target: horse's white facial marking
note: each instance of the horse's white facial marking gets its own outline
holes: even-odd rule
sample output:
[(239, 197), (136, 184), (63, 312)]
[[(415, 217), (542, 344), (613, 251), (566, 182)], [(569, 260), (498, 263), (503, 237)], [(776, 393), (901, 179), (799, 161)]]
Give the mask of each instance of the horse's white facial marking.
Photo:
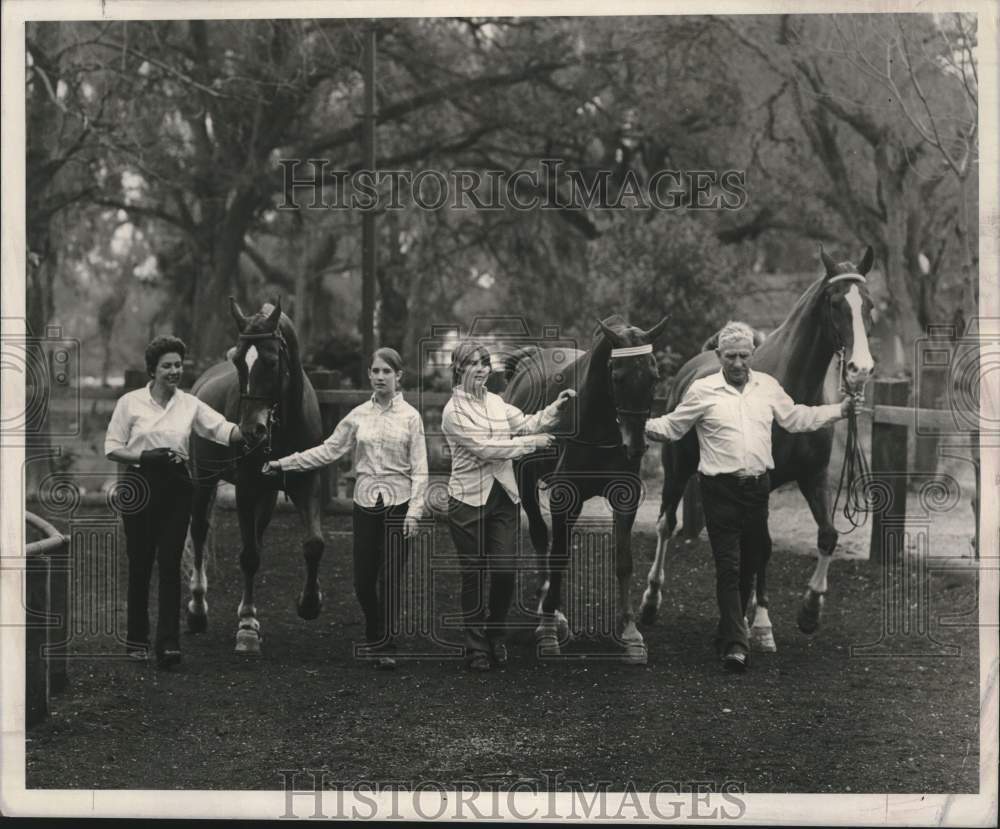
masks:
[(868, 339), (863, 320), (863, 300), (857, 285), (852, 285), (844, 297), (852, 311), (853, 346), (849, 359), (858, 373), (866, 375), (870, 374), (874, 368), (874, 361), (870, 352)]
[(256, 347), (252, 345), (246, 350), (245, 359), (248, 371), (251, 369), (258, 356)]

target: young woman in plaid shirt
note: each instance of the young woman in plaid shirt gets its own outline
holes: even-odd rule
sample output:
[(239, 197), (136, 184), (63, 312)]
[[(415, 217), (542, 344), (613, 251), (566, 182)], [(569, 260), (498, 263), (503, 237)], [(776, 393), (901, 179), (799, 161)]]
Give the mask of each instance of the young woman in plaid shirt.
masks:
[(374, 391), (371, 399), (354, 408), (339, 422), (332, 435), (316, 447), (266, 463), (263, 470), (267, 474), (311, 469), (331, 464), (352, 450), (356, 480), (353, 509), (353, 554), (355, 591), (365, 617), (365, 655), (377, 656), (376, 667), (387, 670), (395, 667), (393, 642), (387, 616), (387, 604), (398, 612), (400, 605), (399, 590), (409, 541), (415, 534), (424, 506), (428, 469), (424, 430), (419, 412), (404, 400), (399, 388), (402, 377), (402, 359), (393, 348), (379, 348), (371, 357), (368, 374)]

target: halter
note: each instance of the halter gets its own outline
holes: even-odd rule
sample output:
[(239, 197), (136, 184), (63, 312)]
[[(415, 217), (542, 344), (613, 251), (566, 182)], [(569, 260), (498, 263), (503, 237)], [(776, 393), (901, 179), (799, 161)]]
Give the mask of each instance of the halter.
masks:
[[(644, 345), (616, 348), (611, 349), (610, 359), (625, 358), (645, 355), (654, 353), (652, 343)], [(648, 419), (651, 415), (651, 406), (643, 410), (638, 410), (623, 408), (618, 405), (615, 397), (613, 384), (610, 370), (608, 374), (609, 393), (614, 404), (616, 418), (619, 422), (622, 415), (639, 416)], [(565, 438), (570, 442), (602, 449), (615, 449), (623, 445), (620, 435), (618, 441), (612, 444), (592, 442), (574, 437)]]
[[(645, 355), (654, 353), (652, 343), (638, 346), (619, 348), (613, 348), (611, 352), (610, 359)], [(632, 410), (619, 407), (615, 401), (615, 407), (616, 415), (630, 415), (643, 416), (647, 418), (651, 415), (651, 407), (648, 407), (644, 410)], [(612, 400), (615, 400), (613, 385), (612, 383), (611, 392)], [(611, 383), (610, 372), (609, 373), (609, 383)]]
[[(849, 394), (855, 398), (856, 403), (862, 402), (864, 391), (863, 387), (857, 391), (850, 391), (847, 386), (845, 374), (846, 364), (846, 344), (842, 342), (837, 330), (830, 319), (830, 331), (834, 340), (835, 352), (838, 362), (839, 391), (842, 395)], [(857, 283), (866, 284), (867, 280), (863, 275), (856, 273), (849, 273), (836, 276), (828, 280), (826, 284), (832, 284), (839, 281), (847, 281)], [(826, 310), (829, 315), (829, 302), (827, 302)]]
[(276, 401), (268, 395), (249, 394), (249, 369), (246, 374), (237, 367), (240, 378), (240, 389), (239, 404), (241, 413), (244, 401), (253, 400), (262, 400), (270, 403), (268, 410), (266, 436), (262, 441), (240, 455), (244, 458), (263, 445), (266, 457), (271, 456), (273, 427), (284, 422), (284, 398), (281, 387), (281, 382), (284, 378), (287, 349), (287, 343), (280, 331), (280, 328), (272, 332), (249, 333), (239, 333), (238, 338), (241, 345), (237, 352), (242, 357), (245, 365), (245, 351), (249, 344), (270, 340), (278, 340), (278, 388)]

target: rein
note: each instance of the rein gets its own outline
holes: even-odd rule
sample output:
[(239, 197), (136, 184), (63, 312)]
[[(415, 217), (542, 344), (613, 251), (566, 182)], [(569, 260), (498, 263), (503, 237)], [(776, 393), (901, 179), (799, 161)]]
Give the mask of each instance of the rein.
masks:
[[(858, 482), (867, 480), (870, 472), (866, 454), (861, 443), (858, 425), (858, 417), (864, 396), (864, 386), (852, 392), (848, 389), (845, 377), (846, 365), (846, 349), (831, 323), (837, 345), (839, 388), (841, 395), (850, 394), (854, 399), (854, 405), (849, 412), (844, 456), (831, 515), (836, 516), (843, 495), (844, 501), (841, 513), (851, 527), (843, 533), (848, 534), (867, 523), (869, 512), (869, 505), (865, 496), (859, 491)], [(847, 280), (865, 282), (864, 277), (858, 274), (843, 274), (828, 280), (832, 282)]]

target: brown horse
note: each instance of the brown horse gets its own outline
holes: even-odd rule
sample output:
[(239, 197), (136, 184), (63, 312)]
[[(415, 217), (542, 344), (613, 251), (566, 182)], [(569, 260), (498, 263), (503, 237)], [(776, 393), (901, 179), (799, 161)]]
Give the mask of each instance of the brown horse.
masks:
[[(869, 246), (859, 266), (847, 261), (837, 264), (820, 248), (826, 274), (805, 291), (782, 324), (758, 346), (753, 356), (753, 368), (774, 376), (797, 404), (816, 405), (823, 403), (823, 386), (831, 361), (839, 355), (842, 386), (849, 392), (859, 393), (875, 368), (869, 345), (872, 304), (864, 279), (873, 264), (873, 250)], [(772, 428), (772, 454), (776, 465), (770, 476), (772, 489), (794, 480), (805, 498), (817, 524), (818, 563), (807, 588), (798, 621), (801, 631), (812, 634), (818, 627), (827, 584), (827, 572), (839, 535), (833, 525), (827, 475), (833, 440), (833, 426), (809, 433), (790, 434), (776, 424)], [(687, 482), (699, 464), (699, 445), (694, 428), (681, 441), (664, 443), (661, 453), (664, 475), (657, 547), (640, 610), (642, 623), (652, 624), (660, 606), (667, 544), (677, 525), (676, 511)], [(712, 351), (704, 351), (682, 366), (667, 405), (668, 413), (676, 407), (693, 380), (719, 372), (718, 358)], [(756, 609), (752, 623), (752, 643), (760, 650), (775, 650), (766, 594), (766, 561), (756, 575)]]
[(306, 533), (302, 546), (306, 565), (306, 582), (296, 604), (299, 617), (314, 620), (320, 613), (322, 597), (318, 581), (318, 568), (325, 547), (320, 524), (320, 481), (318, 471), (291, 473), (273, 479), (260, 473), (265, 461), (314, 446), (322, 440), (322, 423), (315, 391), (301, 366), (296, 332), (290, 318), (282, 313), (280, 303), (266, 304), (253, 316), (246, 317), (234, 299), (230, 297), (231, 312), (238, 330), (238, 342), (229, 359), (211, 366), (195, 383), (191, 392), (239, 426), (249, 445), (241, 454), (192, 435), (192, 464), (195, 482), (190, 535), (193, 559), (187, 619), (189, 630), (196, 633), (207, 629), (207, 605), (206, 542), (210, 527), (210, 518), (220, 478), (235, 484), (241, 540), (240, 566), (244, 577), (244, 590), (238, 610), (237, 652), (255, 654), (260, 652), (261, 635), (254, 599), (254, 578), (259, 567), (264, 533), (270, 521), (279, 491), (284, 490), (297, 508)]
[[(617, 314), (601, 322), (591, 350), (538, 349), (520, 358), (503, 395), (506, 401), (531, 414), (553, 401), (564, 388), (574, 388), (578, 394), (562, 410), (560, 423), (552, 432), (560, 437), (558, 459), (546, 452), (527, 456), (515, 462), (515, 472), (523, 507), (528, 517), (531, 541), (547, 575), (540, 592), (540, 622), (535, 634), (543, 655), (556, 655), (569, 630), (561, 611), (563, 581), (569, 569), (571, 532), (587, 499), (604, 496), (613, 509), (615, 565), (619, 591), (616, 633), (628, 663), (646, 664), (647, 648), (635, 624), (631, 595), (632, 572), (631, 531), (642, 494), (639, 466), (646, 447), (644, 428), (650, 413), (658, 370), (651, 348), (666, 328), (666, 318), (647, 332), (628, 324)], [(549, 488), (553, 543), (549, 552), (548, 531), (540, 509), (538, 487), (543, 480)]]

